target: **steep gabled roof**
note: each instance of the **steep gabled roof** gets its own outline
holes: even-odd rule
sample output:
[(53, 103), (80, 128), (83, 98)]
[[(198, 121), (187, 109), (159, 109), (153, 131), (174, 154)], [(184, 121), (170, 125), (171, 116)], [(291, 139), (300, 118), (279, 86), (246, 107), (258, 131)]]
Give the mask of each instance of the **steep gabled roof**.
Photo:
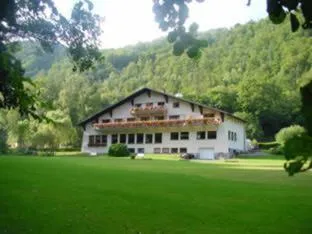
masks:
[(175, 96), (167, 93), (155, 90), (148, 88), (144, 88), (140, 89), (133, 93), (127, 97), (114, 104), (109, 106), (80, 122), (78, 125), (83, 126), (87, 123), (101, 116), (102, 115), (111, 111), (115, 108), (125, 103), (142, 94), (146, 92), (152, 92), (157, 93), (161, 95), (165, 95), (172, 98), (185, 102), (199, 106), (205, 108), (220, 112), (230, 116), (236, 119), (241, 121), (246, 122), (246, 121), (233, 115), (234, 114), (215, 108), (211, 107), (195, 102), (178, 97)]

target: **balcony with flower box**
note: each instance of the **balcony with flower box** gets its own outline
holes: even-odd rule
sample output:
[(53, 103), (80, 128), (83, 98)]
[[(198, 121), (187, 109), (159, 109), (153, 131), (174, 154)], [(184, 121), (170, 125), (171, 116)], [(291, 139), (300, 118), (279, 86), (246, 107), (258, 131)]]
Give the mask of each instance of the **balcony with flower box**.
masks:
[(179, 128), (179, 129), (183, 128), (187, 128), (202, 129), (203, 127), (207, 127), (216, 129), (219, 124), (221, 124), (221, 121), (215, 119), (207, 118), (199, 118), (195, 119), (185, 119), (163, 120), (156, 120), (144, 121), (122, 122), (100, 123), (93, 124), (93, 126), (96, 130), (107, 131), (136, 131), (140, 129), (144, 129), (144, 131), (153, 130), (163, 130), (167, 131), (169, 129)]
[(130, 114), (137, 117), (142, 116), (153, 116), (160, 115), (162, 116), (166, 114), (167, 113), (167, 109), (166, 106), (145, 106), (143, 107), (134, 107), (130, 109)]

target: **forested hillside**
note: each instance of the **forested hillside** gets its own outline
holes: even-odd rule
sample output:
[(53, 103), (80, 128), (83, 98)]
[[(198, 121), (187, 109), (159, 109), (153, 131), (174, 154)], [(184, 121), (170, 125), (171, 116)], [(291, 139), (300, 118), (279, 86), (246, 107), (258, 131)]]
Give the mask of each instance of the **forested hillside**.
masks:
[[(106, 61), (96, 66), (95, 70), (81, 74), (72, 72), (72, 66), (66, 58), (63, 48), (59, 46), (54, 54), (46, 55), (40, 55), (33, 44), (24, 44), (23, 49), (18, 53), (18, 57), (22, 59), (28, 75), (32, 75), (40, 91), (42, 99), (48, 104), (43, 111), (63, 127), (58, 127), (54, 124), (40, 123), (30, 120), (24, 120), (19, 122), (32, 127), (21, 133), (16, 124), (8, 124), (9, 138), (11, 142), (21, 140), (25, 144), (38, 134), (58, 134), (53, 141), (64, 144), (79, 144), (80, 130), (76, 126), (79, 121), (105, 106), (122, 98), (139, 88), (145, 86), (172, 93), (182, 93), (185, 98), (189, 98), (199, 102), (232, 112), (248, 121), (248, 134), (250, 138), (271, 139), (280, 128), (296, 123), (301, 123), (299, 87), (301, 82), (305, 79), (311, 79), (312, 51), (311, 43), (312, 38), (305, 36), (302, 30), (296, 33), (290, 33), (288, 22), (281, 26), (276, 26), (266, 20), (255, 23), (251, 22), (245, 25), (237, 25), (231, 29), (220, 29), (202, 33), (201, 37), (208, 40), (209, 46), (203, 51), (200, 59), (193, 60), (184, 55), (179, 57), (172, 55), (172, 46), (164, 38), (150, 43), (144, 43), (119, 49), (103, 51)], [(4, 121), (17, 121), (18, 117), (12, 118), (14, 110), (3, 114), (11, 116)], [(58, 133), (52, 129), (58, 128)]]

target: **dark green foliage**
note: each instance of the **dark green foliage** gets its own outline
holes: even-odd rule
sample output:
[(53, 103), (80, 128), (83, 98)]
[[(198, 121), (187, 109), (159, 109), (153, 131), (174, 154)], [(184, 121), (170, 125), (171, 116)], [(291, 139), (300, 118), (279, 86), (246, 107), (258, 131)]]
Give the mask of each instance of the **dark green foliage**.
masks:
[(300, 88), (302, 105), (302, 112), (305, 119), (305, 126), (307, 130), (309, 135), (312, 136), (312, 95), (312, 78), (310, 77), (311, 80), (307, 84)]
[(101, 32), (100, 27), (101, 18), (97, 15), (92, 13), (93, 6), (90, 0), (78, 1), (74, 6), (70, 20), (67, 19), (58, 12), (52, 0), (31, 0), (27, 1), (17, 0), (1, 1), (0, 6), (0, 71), (1, 75), (0, 92), (0, 108), (19, 108), (21, 115), (30, 115), (35, 118), (41, 117), (35, 112), (38, 108), (37, 98), (38, 94), (32, 92), (24, 83), (32, 84), (25, 76), (20, 62), (12, 55), (14, 51), (10, 51), (10, 41), (17, 41), (34, 40), (40, 43), (42, 49), (46, 52), (52, 52), (56, 45), (65, 44), (68, 49), (68, 53), (74, 65), (74, 70), (84, 71), (92, 67), (95, 61), (101, 60), (101, 55), (98, 49), (98, 38)]
[(4, 129), (0, 128), (0, 154), (6, 154), (8, 152), (7, 137), (8, 137), (7, 135), (7, 131)]
[(279, 145), (271, 148), (269, 148), (268, 152), (269, 150), (269, 153), (276, 155), (283, 155), (284, 153), (283, 147)]
[(285, 171), (286, 170), (290, 176), (300, 172), (304, 172), (310, 170), (312, 167), (312, 137), (311, 137), (306, 134), (303, 134), (299, 136), (296, 136), (286, 141), (284, 148), (284, 151), (285, 157), (288, 161), (284, 164)]
[(287, 141), (293, 138), (301, 135), (306, 133), (306, 131), (303, 127), (296, 125), (295, 125), (281, 129), (275, 136), (276, 142), (282, 146), (284, 146)]
[(258, 142), (258, 147), (263, 150), (268, 150), (272, 148), (278, 147), (279, 145), (279, 143), (275, 142)]
[(111, 156), (118, 157), (122, 157), (129, 156), (130, 154), (129, 149), (128, 151), (127, 145), (123, 144), (112, 144), (109, 148), (108, 154)]

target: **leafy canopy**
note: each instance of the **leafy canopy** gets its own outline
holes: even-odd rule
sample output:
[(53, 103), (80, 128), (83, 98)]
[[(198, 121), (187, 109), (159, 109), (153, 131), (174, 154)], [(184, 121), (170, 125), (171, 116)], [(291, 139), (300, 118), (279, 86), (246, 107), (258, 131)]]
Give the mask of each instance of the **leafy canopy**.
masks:
[(64, 44), (68, 49), (68, 54), (74, 65), (74, 70), (84, 71), (92, 66), (94, 62), (102, 58), (98, 49), (99, 43), (98, 39), (101, 33), (100, 25), (101, 21), (100, 16), (92, 13), (93, 5), (90, 0), (82, 0), (77, 2), (73, 9), (70, 19), (65, 18), (62, 14), (59, 13), (52, 0), (5, 0), (0, 2), (0, 72), (1, 76), (0, 85), (0, 108), (18, 108), (21, 114), (29, 114), (36, 118), (40, 116), (35, 112), (39, 105), (37, 101), (34, 85), (29, 78), (24, 77), (24, 71), (19, 60), (15, 58), (12, 52), (17, 49), (16, 42), (23, 40), (30, 40), (39, 42), (42, 48), (47, 52), (51, 52), (56, 44)]

